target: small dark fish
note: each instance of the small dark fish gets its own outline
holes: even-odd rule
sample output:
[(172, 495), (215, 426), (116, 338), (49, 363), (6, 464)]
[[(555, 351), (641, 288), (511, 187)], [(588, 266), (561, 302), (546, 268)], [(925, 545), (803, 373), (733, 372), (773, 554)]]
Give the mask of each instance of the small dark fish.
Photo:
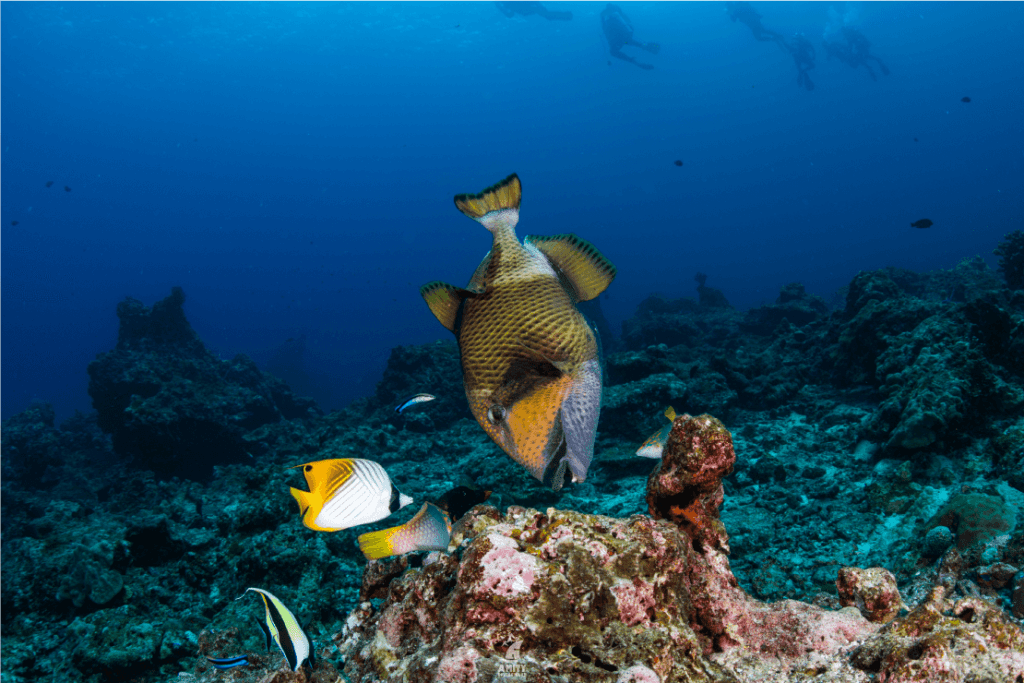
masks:
[(680, 167), (684, 165), (682, 160), (678, 160), (678, 159), (673, 162), (677, 167)]
[(436, 397), (430, 394), (420, 393), (408, 397), (399, 403), (399, 405), (395, 408), (395, 412), (400, 414), (406, 409), (414, 405), (435, 400)]
[(436, 502), (437, 506), (448, 513), (453, 523), (463, 516), (473, 507), (488, 500), (492, 492), (487, 490), (482, 490), (476, 486), (472, 479), (466, 475), (462, 475), (459, 485), (443, 494)]
[(971, 102), (971, 98), (967, 96), (966, 96), (961, 99), (961, 102), (965, 103), (969, 103)]
[(45, 185), (47, 188), (51, 187), (54, 183), (54, 181), (50, 180), (52, 181), (47, 181)]
[(64, 186), (64, 191), (66, 192), (70, 192), (71, 190), (72, 189), (68, 186)]
[(241, 656), (222, 658), (215, 658), (207, 656), (208, 661), (217, 669), (224, 670), (242, 666), (248, 666), (249, 664), (247, 655), (241, 655)]
[(20, 222), (16, 220), (12, 220), (11, 223), (12, 226), (17, 226), (19, 223)]
[(919, 141), (917, 137), (915, 137), (913, 138), (914, 142), (918, 142)]
[(925, 229), (930, 227), (934, 224), (931, 220), (924, 218), (910, 224), (910, 226), (916, 228), (921, 229)]

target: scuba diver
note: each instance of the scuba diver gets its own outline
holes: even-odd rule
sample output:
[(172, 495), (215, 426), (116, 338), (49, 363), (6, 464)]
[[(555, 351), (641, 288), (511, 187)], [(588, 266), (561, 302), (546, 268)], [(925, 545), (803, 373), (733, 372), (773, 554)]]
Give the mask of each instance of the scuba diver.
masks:
[(781, 34), (764, 28), (761, 22), (761, 16), (748, 1), (734, 2), (725, 2), (727, 12), (733, 22), (739, 21), (747, 26), (752, 32), (755, 40), (763, 42), (774, 41), (782, 45), (784, 40)]
[(551, 11), (544, 7), (541, 2), (517, 1), (510, 1), (508, 2), (495, 2), (495, 4), (504, 15), (510, 18), (517, 14), (524, 16), (539, 15), (548, 20), (572, 20), (572, 12)]
[(801, 33), (796, 33), (790, 40), (786, 41), (784, 45), (793, 58), (798, 70), (797, 85), (809, 91), (813, 91), (815, 87), (808, 74), (809, 70), (815, 68), (815, 49), (811, 42)]
[(870, 53), (870, 43), (864, 35), (856, 29), (844, 26), (839, 32), (827, 31), (823, 37), (823, 41), (828, 57), (835, 57), (855, 69), (860, 66), (864, 66), (873, 80), (878, 81), (874, 71), (868, 63), (868, 60), (874, 60), (877, 64), (883, 75), (889, 75), (889, 69), (880, 59)]
[(656, 43), (641, 43), (633, 39), (633, 28), (631, 23), (622, 11), (617, 5), (609, 3), (601, 14), (602, 28), (608, 42), (611, 55), (634, 64), (641, 68), (649, 70), (654, 68), (653, 65), (642, 63), (622, 52), (621, 48), (627, 45), (637, 47), (657, 55), (661, 47)]

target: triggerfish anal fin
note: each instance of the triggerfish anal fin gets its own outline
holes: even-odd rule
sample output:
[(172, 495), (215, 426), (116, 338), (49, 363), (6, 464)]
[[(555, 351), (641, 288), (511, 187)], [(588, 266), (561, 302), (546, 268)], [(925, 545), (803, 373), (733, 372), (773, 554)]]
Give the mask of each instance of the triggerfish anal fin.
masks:
[(304, 525), (313, 530), (331, 532), (381, 520), (412, 502), (411, 498), (399, 492), (382, 466), (370, 460), (353, 458), (321, 460), (300, 465), (310, 491), (290, 487), (290, 491), (298, 504)]
[(425, 503), (419, 512), (408, 522), (399, 526), (364, 534), (358, 537), (357, 542), (362, 552), (368, 560), (380, 559), (415, 551), (446, 550), (450, 541), (451, 529), (450, 519), (440, 508), (430, 503)]
[(206, 657), (209, 662), (216, 668), (222, 670), (226, 670), (237, 667), (248, 666), (249, 664), (247, 655), (241, 655), (241, 656), (222, 658)]
[(277, 597), (265, 590), (250, 587), (246, 589), (246, 593), (252, 591), (259, 594), (265, 606), (265, 614), (266, 632), (270, 633), (278, 645), (286, 659), (292, 671), (297, 671), (303, 664), (307, 664), (311, 668), (315, 667), (315, 656), (311, 641), (294, 616)]
[(616, 275), (616, 268), (591, 244), (573, 234), (546, 236), (528, 235), (523, 242), (536, 246), (558, 269), (567, 279), (579, 301), (587, 301), (596, 297), (607, 288)]
[(455, 333), (460, 308), (464, 299), (477, 295), (473, 292), (439, 281), (434, 281), (422, 286), (420, 292), (431, 311), (443, 326)]
[(456, 207), (464, 214), (474, 219), (480, 219), (490, 212), (508, 209), (519, 209), (521, 198), (521, 184), (517, 174), (513, 173), (503, 180), (477, 194), (459, 194), (454, 197)]

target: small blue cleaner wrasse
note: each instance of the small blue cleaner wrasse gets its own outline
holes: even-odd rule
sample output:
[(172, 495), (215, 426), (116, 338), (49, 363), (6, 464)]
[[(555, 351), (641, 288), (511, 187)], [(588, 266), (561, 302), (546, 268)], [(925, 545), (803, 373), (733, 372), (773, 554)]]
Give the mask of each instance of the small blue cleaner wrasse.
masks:
[(226, 670), (249, 665), (248, 655), (241, 655), (241, 656), (222, 658), (206, 657), (209, 662), (216, 668), (220, 670)]
[(594, 246), (574, 235), (527, 236), (522, 244), (516, 236), (521, 196), (520, 179), (515, 174), (476, 195), (456, 195), (456, 208), (492, 233), (492, 246), (464, 289), (442, 282), (430, 282), (419, 289), (434, 316), (457, 337), (467, 398), (472, 413), (486, 433), (515, 461), (528, 469), (535, 478), (556, 491), (561, 488), (570, 474), (573, 481), (584, 481), (592, 459), (602, 391), (602, 380), (597, 337), (575, 304), (596, 298), (614, 279), (617, 270)]
[(312, 530), (332, 532), (359, 525), (368, 524), (382, 520), (412, 502), (412, 498), (399, 492), (382, 466), (375, 462), (362, 459), (330, 459), (302, 464), (294, 469), (302, 468), (309, 491), (289, 487), (299, 506), (303, 524)]
[(368, 560), (380, 559), (416, 551), (447, 550), (451, 533), (451, 523), (449, 517), (440, 508), (430, 503), (426, 503), (413, 518), (403, 525), (360, 535), (357, 540), (358, 545)]
[(636, 453), (636, 455), (641, 457), (658, 459), (662, 458), (663, 450), (677, 416), (673, 407), (669, 406), (664, 413), (665, 417), (669, 420), (669, 424), (664, 426), (648, 438)]
[(297, 671), (305, 663), (312, 669), (315, 665), (315, 656), (311, 641), (294, 616), (277, 597), (265, 590), (250, 587), (246, 589), (246, 593), (253, 591), (260, 595), (265, 607), (265, 616), (263, 622), (257, 619), (257, 623), (266, 636), (269, 651), (271, 639), (279, 646), (292, 671)]
[(412, 406), (423, 403), (435, 400), (437, 398), (432, 395), (424, 393), (420, 393), (408, 397), (401, 401), (395, 409), (395, 412), (400, 414), (406, 409)]

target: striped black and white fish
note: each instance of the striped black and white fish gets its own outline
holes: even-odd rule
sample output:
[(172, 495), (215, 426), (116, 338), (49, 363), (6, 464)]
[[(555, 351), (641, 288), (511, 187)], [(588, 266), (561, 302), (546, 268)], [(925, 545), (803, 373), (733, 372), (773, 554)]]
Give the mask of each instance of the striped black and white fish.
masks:
[(291, 670), (296, 671), (305, 664), (312, 670), (315, 666), (315, 656), (312, 642), (295, 617), (276, 596), (262, 589), (249, 587), (246, 592), (252, 591), (259, 594), (265, 606), (265, 616), (263, 621), (257, 619), (257, 623), (266, 636), (268, 651), (272, 640), (276, 642), (286, 659)]
[(298, 503), (304, 526), (314, 530), (331, 532), (382, 520), (412, 502), (412, 498), (399, 492), (382, 466), (375, 462), (363, 459), (331, 459), (312, 462), (301, 465), (309, 490), (305, 491), (291, 487), (290, 491)]

